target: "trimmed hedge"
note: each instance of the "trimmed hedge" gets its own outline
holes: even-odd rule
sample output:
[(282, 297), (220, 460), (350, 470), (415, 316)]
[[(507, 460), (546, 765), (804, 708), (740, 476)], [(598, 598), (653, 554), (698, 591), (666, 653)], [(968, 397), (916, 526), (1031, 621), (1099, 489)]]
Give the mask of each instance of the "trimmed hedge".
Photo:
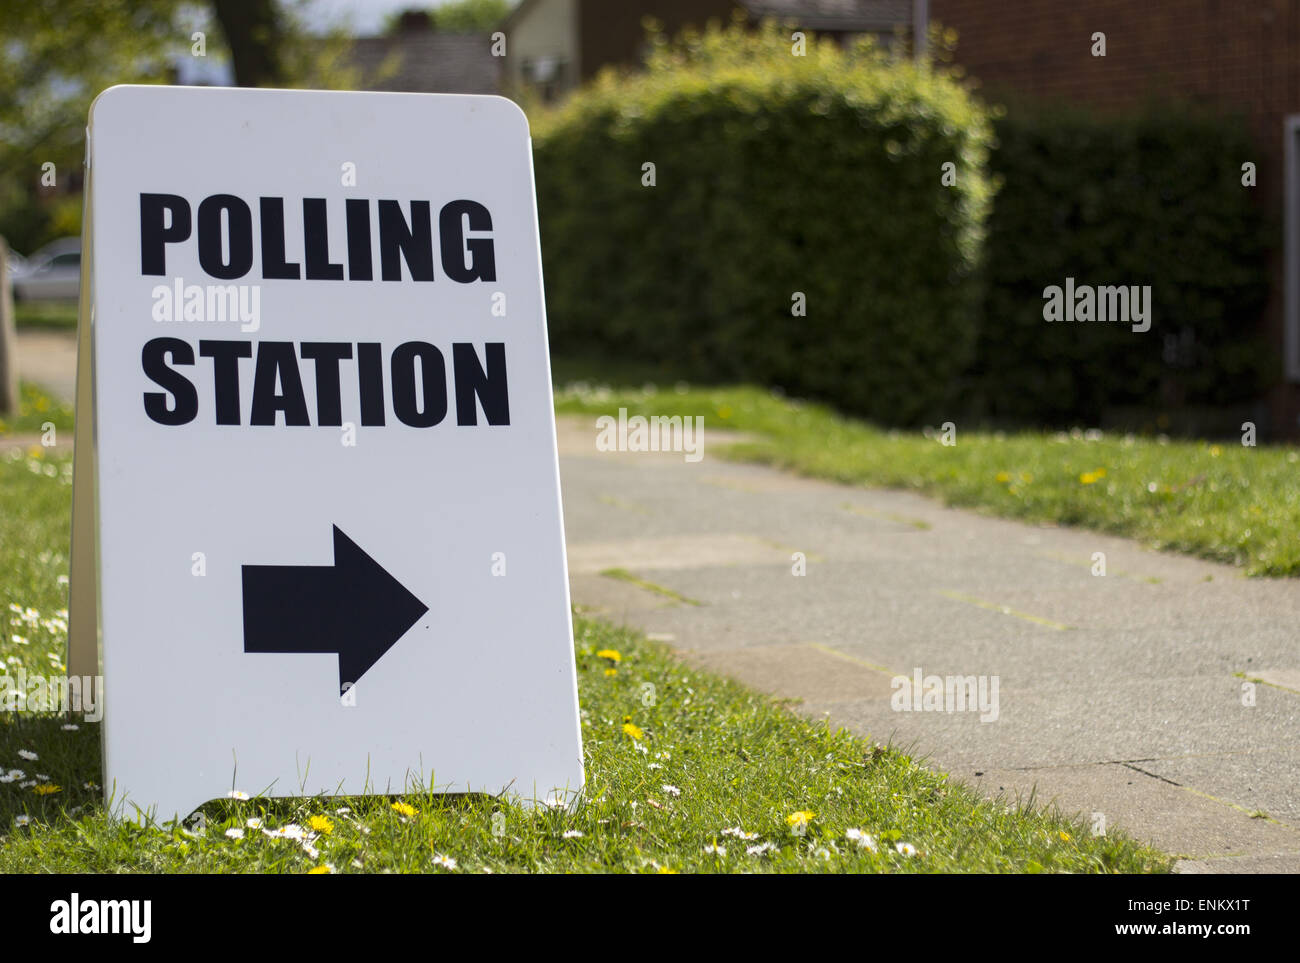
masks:
[[(977, 354), (969, 383), (984, 412), (998, 419), (1041, 424), (1098, 424), (1106, 411), (1130, 405), (1165, 412), (1186, 405), (1218, 406), (1251, 400), (1263, 392), (1279, 363), (1261, 341), (1259, 323), (1269, 288), (1265, 244), (1269, 229), (1251, 188), (1242, 185), (1242, 163), (1258, 158), (1243, 122), (1167, 104), (1124, 116), (1096, 116), (1059, 109), (1015, 109), (996, 121), (997, 147), (990, 162), (1001, 184), (988, 226), (986, 261), (988, 286)], [(1152, 285), (1152, 329), (1139, 334), (1122, 325), (1043, 321), (1044, 287), (1065, 284), (1066, 276), (1089, 285)]]
[[(979, 298), (978, 260), (991, 190), (985, 171), (991, 128), (985, 112), (960, 86), (941, 75), (890, 61), (864, 47), (849, 53), (809, 38), (806, 56), (792, 56), (790, 33), (771, 28), (753, 33), (713, 28), (669, 46), (659, 40), (647, 72), (618, 77), (609, 73), (534, 124), (535, 163), (552, 343), (558, 352), (609, 354), (662, 364), (685, 377), (752, 381), (831, 401), (843, 409), (883, 421), (909, 423), (942, 415), (974, 346)], [(941, 185), (942, 164), (955, 164), (956, 185)], [(791, 314), (796, 291), (806, 296), (806, 317)], [(655, 186), (642, 186), (646, 163), (654, 163)]]
[[(806, 56), (792, 56), (790, 34), (771, 27), (752, 33), (734, 28), (685, 36), (671, 46), (658, 37), (646, 72), (603, 75), (563, 105), (534, 119), (535, 164), (552, 344), (560, 354), (619, 357), (660, 366), (668, 377), (767, 384), (891, 425), (969, 418), (1048, 426), (1099, 424), (1121, 411), (1165, 413), (1246, 403), (1264, 393), (1279, 366), (1258, 327), (1269, 288), (1265, 244), (1271, 229), (1241, 178), (1241, 164), (1255, 156), (1244, 123), (1179, 106), (1101, 118), (1059, 108), (1016, 110), (996, 119), (947, 74), (888, 59), (866, 47), (849, 52), (809, 39)], [(1121, 324), (1045, 322), (1043, 290), (1069, 277), (1080, 285), (1152, 286), (1152, 329), (1140, 334)], [(806, 295), (806, 317), (791, 315), (795, 291)], [(956, 184), (943, 185), (942, 166), (951, 161)], [(645, 164), (654, 164), (655, 186), (643, 186)]]

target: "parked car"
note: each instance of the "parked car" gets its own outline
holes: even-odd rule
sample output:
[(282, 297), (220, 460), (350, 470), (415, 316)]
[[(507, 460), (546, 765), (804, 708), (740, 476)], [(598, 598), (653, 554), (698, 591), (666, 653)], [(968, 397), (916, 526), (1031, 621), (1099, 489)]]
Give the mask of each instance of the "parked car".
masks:
[(63, 238), (50, 243), (24, 259), (15, 258), (15, 264), (10, 269), (14, 299), (26, 301), (76, 299), (79, 294), (81, 247), (80, 238)]

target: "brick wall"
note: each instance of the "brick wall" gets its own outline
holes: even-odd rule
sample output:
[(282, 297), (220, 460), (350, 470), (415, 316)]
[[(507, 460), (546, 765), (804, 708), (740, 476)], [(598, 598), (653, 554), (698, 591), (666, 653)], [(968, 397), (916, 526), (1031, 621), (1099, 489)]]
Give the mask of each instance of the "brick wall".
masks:
[[(1025, 96), (1063, 99), (1116, 110), (1155, 98), (1177, 97), (1221, 106), (1246, 117), (1258, 147), (1257, 156), (1232, 159), (1234, 168), (1248, 160), (1258, 164), (1258, 201), (1274, 214), (1279, 230), (1272, 264), (1273, 290), (1266, 317), (1268, 335), (1281, 346), (1284, 279), (1280, 232), (1285, 181), (1283, 166), (1283, 126), (1286, 115), (1300, 112), (1300, 2), (1287, 0), (930, 0), (931, 20), (958, 31), (957, 61), (978, 81), (986, 99), (1010, 102)], [(1300, 412), (1300, 385), (1282, 385), (1270, 400), (1275, 428), (1294, 437)], [(1106, 57), (1091, 56), (1093, 33), (1106, 34)]]

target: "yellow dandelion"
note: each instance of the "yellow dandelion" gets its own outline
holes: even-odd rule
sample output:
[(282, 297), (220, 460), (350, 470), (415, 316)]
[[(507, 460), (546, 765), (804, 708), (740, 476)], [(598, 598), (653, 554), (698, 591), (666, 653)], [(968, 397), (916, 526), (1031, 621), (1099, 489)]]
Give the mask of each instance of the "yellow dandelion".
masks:
[(308, 822), (309, 827), (312, 831), (323, 834), (328, 835), (332, 832), (334, 825), (327, 817), (320, 815), (313, 815)]
[(800, 826), (805, 826), (814, 819), (816, 814), (811, 811), (797, 811), (787, 816), (786, 820), (787, 824), (793, 827)]
[(642, 729), (633, 723), (629, 722), (625, 722), (622, 727), (623, 732), (634, 740), (638, 741), (642, 739), (644, 734)]
[(1064, 831), (1060, 831), (1058, 835), (1060, 839), (1064, 842), (1070, 842), (1072, 838), (1070, 834)]
[(401, 815), (410, 817), (418, 813), (417, 809), (401, 801), (397, 801), (392, 804), (391, 808)]
[(1005, 483), (1010, 480), (1010, 476), (1008, 472), (1004, 471), (1000, 471), (995, 475), (995, 480), (1000, 483)]
[(612, 677), (617, 675), (618, 669), (610, 667), (604, 670), (604, 675), (607, 677)]
[(661, 865), (658, 869), (658, 874), (678, 874), (679, 871), (670, 867)]
[(321, 865), (314, 867), (308, 871), (308, 875), (330, 874), (333, 872), (332, 868), (327, 864), (325, 865)]
[(49, 795), (61, 792), (61, 787), (51, 783), (44, 783), (34, 787), (33, 792), (38, 795)]
[(1222, 448), (1218, 445), (1212, 445), (1209, 450), (1210, 455), (1213, 457), (1219, 457), (1222, 453)]
[(596, 654), (597, 657), (607, 659), (613, 662), (617, 663), (621, 662), (621, 655), (617, 650), (611, 649), (601, 649)]

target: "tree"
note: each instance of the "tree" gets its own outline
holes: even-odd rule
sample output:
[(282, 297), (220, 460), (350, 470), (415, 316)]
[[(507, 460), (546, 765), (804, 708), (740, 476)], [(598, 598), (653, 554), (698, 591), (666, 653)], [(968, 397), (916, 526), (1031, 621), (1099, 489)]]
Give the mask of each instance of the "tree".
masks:
[(512, 5), (506, 0), (453, 0), (435, 8), (432, 13), (435, 29), (445, 32), (469, 32), (490, 30), (499, 25), (509, 13)]
[(286, 36), (285, 24), (279, 8), (273, 0), (211, 0), (212, 8), (231, 52), (232, 65), (237, 86), (249, 87), (282, 85), (286, 79), (283, 52)]
[[(168, 78), (168, 55), (189, 48), (189, 34), (178, 21), (176, 0), (141, 0), (130, 5), (106, 0), (27, 0), (0, 4), (0, 168), (0, 234), (7, 236), (15, 249), (28, 252), (54, 234), (79, 230), (79, 201), (65, 189), (79, 183), (84, 151), (84, 132), (90, 101), (103, 89), (117, 83), (159, 82)], [(42, 190), (55, 199), (41, 200)]]

